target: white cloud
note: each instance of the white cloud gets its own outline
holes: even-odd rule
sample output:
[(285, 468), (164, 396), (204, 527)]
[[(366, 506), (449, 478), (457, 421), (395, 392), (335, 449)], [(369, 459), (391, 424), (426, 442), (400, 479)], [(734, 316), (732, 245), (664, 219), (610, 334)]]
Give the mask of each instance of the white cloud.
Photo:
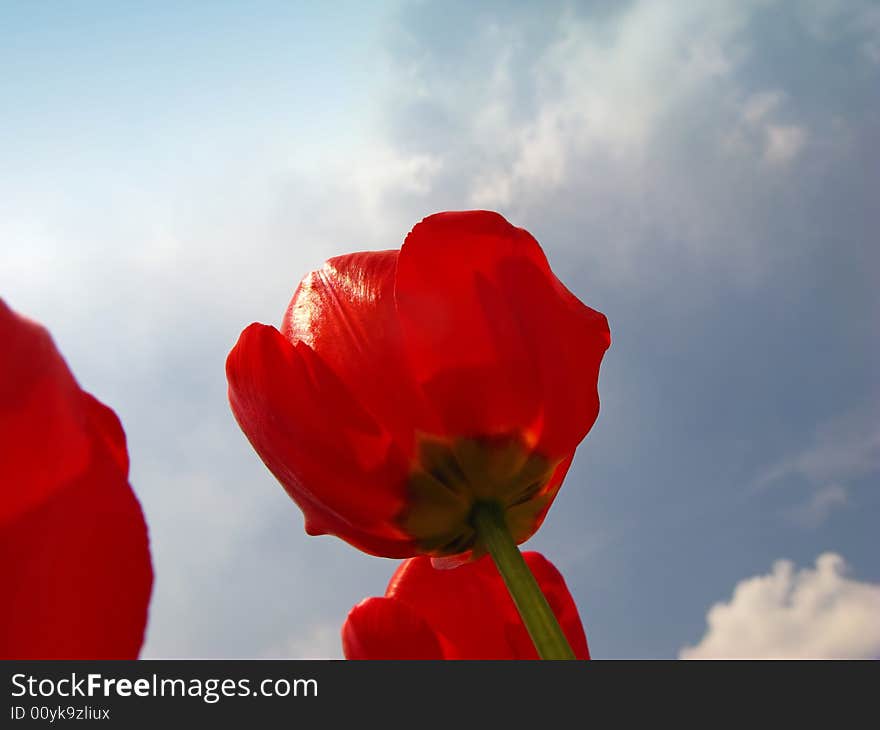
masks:
[(787, 99), (786, 94), (779, 89), (759, 91), (747, 96), (741, 104), (740, 123), (728, 131), (721, 139), (722, 148), (735, 155), (745, 155), (762, 161), (769, 166), (782, 167), (794, 160), (803, 151), (809, 136), (805, 126), (791, 123), (785, 114)]
[(860, 478), (880, 470), (880, 427), (876, 405), (869, 404), (821, 426), (817, 429), (812, 443), (805, 448), (787, 456), (764, 469), (754, 481), (754, 487), (759, 489), (789, 479), (804, 480), (813, 485)]
[[(497, 126), (487, 142), (506, 147), (506, 160), (478, 174), (470, 197), (475, 204), (509, 205), (516, 195), (559, 187), (583, 158), (596, 154), (631, 164), (639, 158), (664, 125), (669, 112), (730, 74), (745, 53), (737, 35), (749, 17), (745, 5), (667, 4), (641, 2), (622, 15), (610, 27), (564, 13), (557, 21), (555, 40), (546, 47), (533, 70), (538, 106), (534, 116), (516, 124), (512, 110), (502, 114), (497, 110), (516, 104), (516, 89), (508, 83), (491, 85), (486, 89)], [(499, 63), (511, 63), (508, 46)], [(508, 78), (510, 74), (495, 71), (495, 77)]]
[(843, 41), (860, 50), (865, 58), (874, 63), (880, 63), (880, 7), (872, 0), (803, 0), (795, 5), (806, 28), (817, 38), (827, 43)]
[(736, 658), (880, 658), (880, 585), (850, 579), (845, 576), (845, 560), (835, 553), (824, 553), (817, 558), (815, 569), (807, 568), (797, 571), (789, 560), (776, 561), (771, 573), (748, 578), (738, 583), (729, 602), (715, 604), (707, 614), (708, 631), (697, 645), (682, 648), (679, 655), (683, 659)]
[(807, 140), (807, 133), (802, 127), (795, 125), (784, 125), (768, 124), (765, 130), (766, 139), (764, 151), (764, 160), (771, 164), (786, 164), (795, 158), (803, 148)]
[(836, 508), (846, 505), (849, 501), (849, 494), (847, 489), (841, 485), (834, 483), (825, 486), (815, 491), (808, 501), (793, 508), (789, 512), (789, 516), (795, 523), (805, 527), (816, 527), (824, 522)]
[(755, 126), (765, 121), (770, 114), (778, 109), (783, 102), (784, 96), (781, 92), (777, 90), (771, 91), (763, 91), (751, 95), (744, 101), (742, 115), (743, 119), (748, 125)]
[[(340, 180), (350, 176), (353, 188), (352, 199), (358, 202), (362, 209), (364, 223), (386, 227), (388, 214), (387, 206), (389, 197), (405, 195), (425, 196), (431, 191), (434, 179), (443, 166), (440, 157), (427, 154), (404, 154), (387, 144), (365, 144), (357, 152), (356, 163), (352, 170), (339, 169), (336, 178)], [(401, 242), (390, 240), (386, 247), (397, 247)], [(346, 168), (351, 159), (345, 159)]]
[(876, 406), (869, 403), (817, 428), (811, 443), (804, 448), (787, 455), (775, 463), (764, 468), (753, 481), (752, 488), (758, 490), (776, 485), (793, 484), (806, 489), (809, 495), (805, 500), (786, 510), (785, 516), (795, 524), (805, 528), (814, 528), (824, 523), (834, 510), (853, 502), (852, 483), (880, 470), (880, 428), (877, 424)]
[[(839, 160), (857, 118), (849, 118), (831, 132), (833, 104), (823, 107), (784, 74), (767, 73), (762, 12), (783, 13), (786, 23), (799, 23), (800, 13), (780, 8), (768, 10), (763, 0), (741, 2), (695, 3), (633, 2), (600, 13), (552, 4), (537, 11), (522, 9), (456, 35), (452, 47), (420, 18), (395, 60), (397, 94), (390, 114), (396, 142), (403, 151), (443, 161), (433, 178), (432, 198), (439, 207), (494, 207), (527, 227), (535, 220), (561, 220), (560, 232), (571, 236), (557, 245), (575, 245), (599, 280), (632, 284), (654, 260), (688, 262), (750, 287), (809, 240), (809, 230), (784, 236), (768, 233), (776, 221), (786, 220), (794, 230), (804, 218), (797, 192), (810, 186)], [(832, 22), (846, 25), (849, 15), (841, 10)], [(812, 173), (795, 179), (801, 163)], [(822, 42), (811, 37), (809, 51)]]
[(770, 165), (783, 165), (793, 160), (802, 150), (807, 141), (808, 133), (804, 127), (794, 124), (780, 122), (779, 117), (787, 97), (781, 90), (766, 90), (749, 95), (742, 104), (742, 115), (743, 127), (730, 133), (726, 142), (735, 141), (734, 151), (748, 150), (750, 138), (751, 144), (762, 150), (763, 160)]

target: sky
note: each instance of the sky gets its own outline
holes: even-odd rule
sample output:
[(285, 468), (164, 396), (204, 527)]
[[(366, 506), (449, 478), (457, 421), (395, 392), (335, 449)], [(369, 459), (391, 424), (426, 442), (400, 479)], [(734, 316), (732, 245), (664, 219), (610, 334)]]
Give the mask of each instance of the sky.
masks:
[(339, 629), (349, 609), (367, 595), (381, 595), (397, 562), (363, 555), (334, 537), (306, 537), (300, 513), (249, 446), (227, 407), (224, 360), (242, 329), (254, 320), (277, 325), (300, 278), (331, 256), (358, 250), (397, 248), (413, 224), (436, 210), (495, 209), (539, 239), (557, 276), (588, 305), (607, 314), (613, 336), (598, 382), (602, 408), (542, 529), (524, 547), (542, 551), (562, 571), (580, 611), (594, 657), (839, 656), (880, 657), (880, 564), (876, 526), (880, 500), (880, 239), (880, 6), (867, 0), (554, 2), (126, 2), (36, 3), (8, 0), (0, 5), (0, 294), (12, 308), (47, 325), (81, 385), (117, 411), (127, 431), (133, 485), (149, 523), (156, 579), (143, 657), (340, 657)]

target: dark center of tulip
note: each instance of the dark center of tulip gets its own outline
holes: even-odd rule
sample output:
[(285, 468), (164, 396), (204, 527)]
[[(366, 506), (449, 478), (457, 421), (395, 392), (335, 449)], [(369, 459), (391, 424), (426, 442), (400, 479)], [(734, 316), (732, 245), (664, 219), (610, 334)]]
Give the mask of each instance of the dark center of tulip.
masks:
[(458, 438), (452, 441), (422, 438), (419, 443), (417, 466), (409, 477), (407, 506), (400, 518), (401, 527), (415, 539), (424, 552), (437, 556), (454, 555), (475, 547), (476, 534), (471, 521), (474, 505), (480, 502), (494, 502), (502, 508), (509, 529), (515, 541), (520, 542), (534, 531), (538, 515), (554, 497), (546, 488), (557, 464), (533, 452), (517, 437)]

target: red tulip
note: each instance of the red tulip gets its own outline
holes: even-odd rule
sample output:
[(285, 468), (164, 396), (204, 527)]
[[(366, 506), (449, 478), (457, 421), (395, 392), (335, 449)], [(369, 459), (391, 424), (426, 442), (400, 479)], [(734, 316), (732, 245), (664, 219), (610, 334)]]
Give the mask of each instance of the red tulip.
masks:
[[(393, 575), (384, 597), (367, 598), (351, 610), (342, 630), (343, 648), (347, 659), (538, 659), (537, 654), (503, 582), (490, 558), (486, 557), (453, 570), (435, 570), (426, 556), (406, 560)], [(524, 556), (559, 622), (577, 658), (590, 659), (585, 634), (574, 602), (560, 573), (545, 557), (535, 552), (525, 552)]]
[(246, 328), (227, 359), (230, 403), (235, 417), (260, 457), (302, 509), (308, 534), (334, 534), (368, 553), (390, 557), (458, 555), (474, 547), (475, 538), (469, 515), (476, 501), (499, 503), (516, 543), (526, 540), (540, 526), (572, 460), (576, 448), (598, 415), (597, 381), (601, 358), (611, 342), (606, 317), (582, 304), (553, 274), (539, 245), (526, 230), (513, 227), (497, 213), (476, 211), (434, 214), (415, 226), (399, 251), (355, 253), (334, 258), (300, 282), (280, 328), (255, 323)]
[(0, 658), (136, 658), (142, 644), (152, 583), (152, 574), (146, 527), (140, 506), (128, 483), (128, 458), (123, 430), (114, 412), (80, 389), (45, 328), (15, 314), (0, 299), (0, 543), (0, 577), (3, 597), (0, 603)]

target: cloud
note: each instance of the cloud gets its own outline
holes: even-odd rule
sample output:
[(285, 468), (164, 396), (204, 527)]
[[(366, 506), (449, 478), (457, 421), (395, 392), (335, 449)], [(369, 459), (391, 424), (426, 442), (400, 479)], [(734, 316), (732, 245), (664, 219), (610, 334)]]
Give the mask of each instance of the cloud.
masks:
[(764, 159), (771, 164), (784, 164), (793, 160), (804, 146), (807, 140), (807, 132), (801, 127), (794, 125), (779, 125), (771, 124), (766, 127), (766, 139), (764, 153)]
[(789, 560), (776, 561), (771, 573), (745, 579), (738, 583), (729, 602), (715, 604), (707, 614), (708, 630), (697, 645), (681, 648), (679, 656), (684, 659), (735, 658), (880, 658), (880, 585), (845, 577), (846, 565), (842, 557), (830, 552), (818, 556), (814, 569), (807, 568), (797, 571)]
[(559, 19), (558, 36), (547, 48), (535, 71), (539, 106), (535, 117), (516, 131), (511, 175), (515, 184), (538, 186), (563, 182), (578, 158), (598, 154), (629, 161), (641, 156), (663, 126), (670, 110), (692, 100), (708, 87), (727, 78), (743, 53), (735, 40), (747, 17), (743, 12), (717, 6), (677, 6), (654, 3), (637, 3), (620, 16), (612, 28), (597, 29), (594, 23), (565, 15)]
[[(466, 32), (441, 33), (445, 18), (412, 14), (406, 42), (398, 45), (392, 64), (398, 69), (389, 116), (389, 136), (405, 152), (443, 161), (432, 178), (432, 198), (439, 207), (492, 207), (530, 227), (533, 220), (565, 221), (551, 231), (560, 244), (576, 249), (601, 281), (643, 284), (656, 278), (657, 266), (693, 265), (747, 286), (810, 244), (815, 234), (804, 222), (803, 201), (812, 197), (825, 201), (817, 181), (829, 176), (861, 129), (862, 114), (840, 115), (840, 99), (831, 98), (833, 84), (802, 84), (803, 71), (788, 67), (827, 52), (827, 41), (808, 30), (827, 22), (839, 38), (867, 39), (855, 12), (843, 7), (826, 17), (822, 8), (797, 10), (779, 3), (752, 0), (747, 2), (689, 3), (636, 2), (597, 9), (551, 3), (475, 17)], [(798, 44), (796, 57), (778, 38), (763, 36), (777, 26), (788, 28)], [(767, 51), (779, 45), (780, 58)], [(871, 65), (861, 54), (857, 63)]]
[(627, 165), (639, 164), (668, 123), (674, 110), (697, 99), (709, 89), (725, 80), (744, 56), (739, 36), (749, 14), (733, 6), (680, 5), (638, 2), (606, 24), (565, 11), (556, 18), (553, 34), (536, 61), (530, 78), (535, 99), (533, 112), (523, 118), (514, 107), (520, 97), (511, 68), (516, 45), (506, 36), (494, 34), (493, 41), (508, 41), (498, 55), (486, 93), (490, 113), (480, 106), (473, 129), (499, 152), (475, 176), (470, 197), (475, 204), (510, 205), (517, 197), (549, 193), (568, 182), (585, 159)]
[(805, 25), (814, 36), (827, 43), (839, 42), (847, 42), (862, 52), (866, 58), (875, 63), (880, 63), (880, 7), (871, 0), (805, 0), (796, 6)]
[(797, 486), (808, 491), (809, 497), (786, 510), (785, 515), (794, 524), (804, 528), (816, 528), (825, 522), (833, 511), (853, 501), (852, 485), (880, 470), (880, 435), (875, 406), (869, 403), (822, 425), (814, 431), (812, 442), (804, 448), (787, 455), (778, 461), (762, 469), (752, 483), (752, 489), (761, 490), (777, 485)]
[(815, 528), (824, 522), (836, 508), (846, 505), (849, 501), (849, 494), (847, 489), (839, 484), (830, 484), (815, 491), (807, 502), (796, 506), (789, 510), (789, 516), (795, 523), (805, 527)]
[(779, 91), (761, 91), (750, 96), (744, 101), (742, 115), (743, 119), (749, 126), (755, 126), (761, 123), (773, 112), (779, 108), (783, 101), (784, 95)]
[(754, 480), (754, 488), (761, 489), (777, 483), (793, 480), (815, 485), (863, 477), (880, 470), (880, 425), (877, 406), (869, 403), (820, 426), (815, 432), (811, 444), (787, 456), (763, 469)]
[(722, 138), (722, 147), (733, 154), (761, 160), (769, 167), (782, 167), (792, 162), (803, 150), (808, 140), (808, 132), (804, 126), (785, 122), (786, 116), (786, 96), (781, 90), (764, 90), (750, 95), (744, 99), (741, 105), (740, 123), (728, 131)]

